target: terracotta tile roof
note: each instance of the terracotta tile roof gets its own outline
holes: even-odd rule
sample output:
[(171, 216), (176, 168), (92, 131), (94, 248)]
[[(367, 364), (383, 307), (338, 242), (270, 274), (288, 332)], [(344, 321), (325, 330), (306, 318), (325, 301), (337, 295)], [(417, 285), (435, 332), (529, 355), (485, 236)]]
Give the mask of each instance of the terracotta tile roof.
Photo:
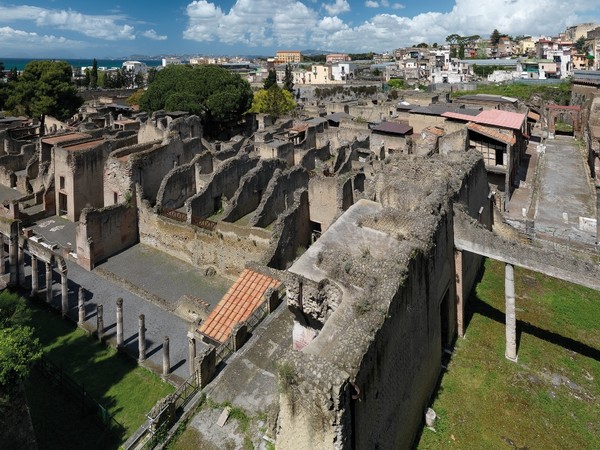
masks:
[(472, 131), (479, 133), (491, 138), (502, 142), (510, 145), (514, 145), (516, 141), (514, 135), (509, 135), (502, 133), (495, 129), (474, 123), (467, 123), (467, 128)]
[(198, 332), (214, 341), (221, 343), (226, 341), (230, 337), (234, 324), (246, 321), (263, 301), (265, 293), (269, 287), (278, 287), (281, 283), (280, 281), (249, 269), (245, 269), (236, 281), (222, 298), (199, 328)]
[(527, 117), (535, 121), (539, 121), (540, 117), (540, 115), (532, 111), (529, 111), (527, 115)]
[(302, 132), (307, 130), (309, 126), (307, 123), (302, 123), (304, 124), (300, 124), (293, 126), (294, 127), (290, 128), (290, 131), (298, 132)]
[(508, 128), (517, 130), (521, 128), (526, 116), (523, 114), (500, 110), (484, 110), (476, 116), (470, 116), (463, 114), (451, 112), (443, 113), (442, 116), (444, 117), (472, 122), (504, 128)]
[(102, 144), (105, 140), (104, 138), (99, 138), (101, 139), (97, 139), (89, 141), (85, 141), (85, 142), (61, 146), (65, 150), (72, 151), (85, 150), (95, 148)]
[(423, 131), (431, 133), (438, 136), (442, 136), (445, 134), (445, 130), (443, 128), (435, 126), (432, 126), (425, 128)]

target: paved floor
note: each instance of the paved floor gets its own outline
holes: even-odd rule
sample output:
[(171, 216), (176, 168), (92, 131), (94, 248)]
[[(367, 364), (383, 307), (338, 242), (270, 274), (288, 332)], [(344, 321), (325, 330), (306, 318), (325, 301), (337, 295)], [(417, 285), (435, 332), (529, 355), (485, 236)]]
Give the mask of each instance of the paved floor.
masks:
[(580, 217), (596, 219), (596, 197), (594, 188), (590, 181), (589, 170), (583, 155), (577, 143), (571, 136), (556, 136), (556, 139), (548, 139), (539, 172), (540, 180), (537, 206), (534, 217), (536, 231), (554, 235), (563, 239), (574, 240), (593, 245), (596, 240), (595, 232), (583, 231), (579, 229), (579, 221)]

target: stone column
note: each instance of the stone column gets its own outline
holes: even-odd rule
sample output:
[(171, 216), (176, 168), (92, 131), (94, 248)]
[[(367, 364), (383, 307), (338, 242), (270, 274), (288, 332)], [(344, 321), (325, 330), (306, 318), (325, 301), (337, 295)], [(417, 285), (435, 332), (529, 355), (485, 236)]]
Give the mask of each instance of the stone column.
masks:
[(22, 238), (21, 239), (20, 243), (19, 241), (18, 250), (18, 280), (19, 284), (23, 287), (25, 287), (25, 275), (24, 258), (24, 244)]
[(163, 343), (163, 366), (162, 373), (165, 377), (169, 375), (170, 371), (170, 365), (169, 344), (169, 337), (165, 335)]
[(464, 337), (465, 331), (465, 320), (464, 315), (465, 307), (464, 302), (463, 274), (463, 252), (460, 250), (455, 250), (454, 254), (455, 260), (455, 278), (456, 300), (457, 322), (457, 332), (459, 337)]
[(33, 297), (37, 295), (38, 289), (38, 282), (39, 278), (38, 269), (38, 260), (36, 256), (32, 255), (31, 256), (31, 268), (32, 272), (31, 277), (31, 297)]
[(101, 341), (103, 340), (104, 325), (103, 320), (103, 305), (97, 305), (97, 336), (100, 342)]
[(116, 302), (116, 319), (117, 341), (117, 348), (122, 348), (124, 340), (123, 339), (123, 298), (118, 298)]
[(138, 345), (139, 354), (138, 357), (138, 362), (140, 363), (144, 361), (146, 357), (146, 345), (145, 330), (146, 332), (145, 325), (145, 317), (143, 313), (139, 317)]
[(0, 235), (0, 275), (6, 274), (5, 273), (5, 264), (4, 257), (5, 259), (4, 246), (4, 235)]
[(65, 317), (68, 312), (68, 281), (67, 274), (66, 270), (61, 272), (61, 306), (62, 316)]
[(506, 312), (506, 349), (505, 354), (506, 358), (512, 361), (517, 361), (516, 330), (516, 314), (515, 297), (514, 274), (514, 266), (507, 263), (505, 266), (505, 290)]
[(49, 304), (50, 303), (52, 299), (52, 286), (53, 282), (52, 277), (52, 267), (50, 262), (47, 263), (45, 263), (46, 273), (46, 300)]
[(18, 261), (18, 241), (16, 236), (9, 236), (9, 244), (8, 242), (9, 250), (9, 281), (8, 286), (16, 286), (18, 282), (18, 269), (17, 265)]
[(81, 326), (84, 324), (85, 320), (85, 295), (84, 290), (81, 286), (78, 291), (78, 325)]
[(196, 345), (196, 341), (193, 332), (188, 332), (187, 336), (188, 338), (188, 351), (189, 373), (191, 377), (195, 372)]

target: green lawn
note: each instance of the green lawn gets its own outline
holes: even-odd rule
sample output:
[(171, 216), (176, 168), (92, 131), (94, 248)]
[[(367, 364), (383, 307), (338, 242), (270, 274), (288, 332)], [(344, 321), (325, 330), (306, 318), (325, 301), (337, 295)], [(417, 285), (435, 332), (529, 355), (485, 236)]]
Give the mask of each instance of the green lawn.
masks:
[[(30, 303), (32, 312), (32, 321), (38, 337), (42, 343), (46, 357), (59, 366), (76, 381), (84, 386), (86, 391), (96, 400), (105, 406), (123, 428), (118, 439), (122, 442), (144, 422), (146, 413), (153, 407), (157, 400), (174, 391), (174, 388), (146, 369), (139, 367), (129, 358), (98, 342), (54, 312), (38, 307)], [(57, 434), (62, 434), (71, 439), (77, 439), (74, 434), (86, 435), (94, 430), (87, 428), (83, 434), (71, 421), (77, 419), (78, 409), (71, 400), (65, 401), (62, 395), (57, 396), (55, 390), (44, 381), (38, 372), (33, 374), (26, 387), (37, 437), (41, 448), (64, 448), (62, 444), (53, 445)], [(96, 435), (87, 442), (105, 442), (100, 435)], [(47, 424), (52, 416), (57, 416), (55, 425)], [(63, 430), (55, 429), (62, 424), (67, 427)], [(111, 448), (103, 443), (99, 448)], [(73, 448), (83, 448), (74, 444)], [(48, 446), (42, 441), (48, 440)]]
[(499, 449), (506, 448), (549, 449), (600, 449), (600, 322), (600, 293), (516, 268), (517, 315), (520, 338), (517, 364), (504, 359), (504, 265), (488, 259), (483, 277), (468, 305), (471, 316), (465, 339), (458, 339), (453, 357), (442, 380), (440, 389), (432, 407), (439, 416), (435, 432), (424, 428), (418, 449)]

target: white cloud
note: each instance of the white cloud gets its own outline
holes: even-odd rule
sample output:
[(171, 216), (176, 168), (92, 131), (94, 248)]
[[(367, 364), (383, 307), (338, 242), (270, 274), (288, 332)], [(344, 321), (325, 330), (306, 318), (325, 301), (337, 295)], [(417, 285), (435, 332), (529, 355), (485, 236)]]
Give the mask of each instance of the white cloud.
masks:
[(154, 29), (150, 29), (139, 33), (143, 36), (149, 39), (156, 40), (160, 41), (167, 40), (167, 36), (165, 35), (158, 35)]
[(351, 8), (347, 0), (334, 0), (336, 1), (332, 4), (323, 4), (323, 6), (330, 15), (336, 15), (345, 12), (349, 12)]
[(8, 24), (17, 21), (32, 21), (39, 27), (55, 28), (78, 32), (86, 36), (112, 41), (117, 40), (130, 40), (135, 39), (134, 27), (126, 24), (122, 24), (124, 17), (117, 15), (90, 15), (84, 14), (71, 10), (57, 10), (25, 5), (18, 6), (0, 6), (0, 23)]
[(72, 40), (65, 38), (52, 35), (41, 35), (34, 32), (30, 32), (14, 29), (10, 27), (0, 27), (0, 41), (5, 48), (17, 48), (23, 50), (35, 50), (39, 51), (40, 46), (51, 46), (53, 50), (58, 50), (65, 49), (72, 50), (76, 48), (83, 48), (84, 42)]
[[(313, 1), (281, 0), (276, 3), (271, 0), (237, 0), (229, 10), (221, 10), (216, 1), (212, 3), (206, 0), (195, 0), (187, 6), (188, 23), (183, 35), (186, 39), (201, 41), (220, 41), (228, 44), (261, 47), (315, 48), (324, 50), (357, 52), (370, 50), (381, 51), (422, 42), (445, 42), (445, 37), (450, 34), (489, 36), (494, 27), (507, 34), (555, 34), (564, 30), (566, 26), (590, 20), (586, 13), (598, 9), (588, 0), (573, 0), (569, 3), (556, 0), (498, 0), (492, 3), (479, 0), (456, 0), (450, 12), (426, 12), (410, 17), (401, 16), (399, 12), (375, 14), (359, 23), (344, 22), (339, 15), (350, 10), (348, 0), (330, 0), (325, 4)], [(401, 10), (405, 5), (389, 0), (364, 0), (365, 6)]]

